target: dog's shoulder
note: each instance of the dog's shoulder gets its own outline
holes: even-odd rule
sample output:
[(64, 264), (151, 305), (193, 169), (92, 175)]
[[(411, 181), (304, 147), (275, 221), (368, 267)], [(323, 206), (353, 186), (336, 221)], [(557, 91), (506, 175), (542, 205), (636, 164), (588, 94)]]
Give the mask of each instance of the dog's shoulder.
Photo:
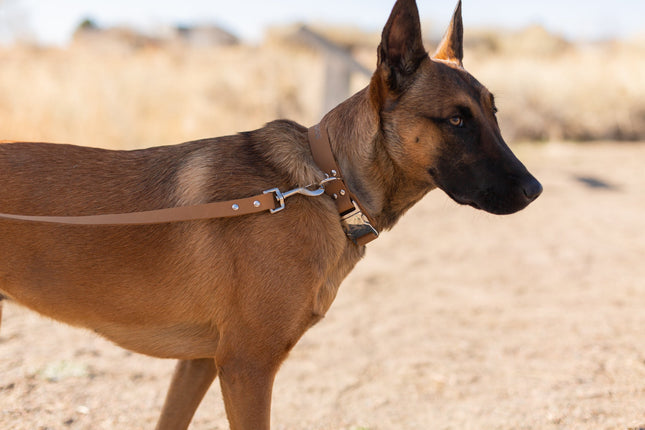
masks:
[(307, 139), (307, 128), (292, 121), (284, 120), (276, 120), (259, 129), (228, 136), (202, 140), (189, 143), (194, 149), (184, 156), (176, 174), (176, 196), (180, 204), (193, 204), (209, 201), (228, 199), (254, 194), (265, 189), (276, 188), (285, 189), (308, 185), (320, 181), (323, 175), (313, 161)]
[(277, 120), (267, 124), (265, 127), (246, 134), (252, 144), (263, 157), (265, 161), (271, 165), (277, 170), (288, 176), (289, 180), (289, 186), (304, 186), (320, 181), (324, 176), (313, 160), (307, 137), (307, 128), (295, 122), (287, 120)]

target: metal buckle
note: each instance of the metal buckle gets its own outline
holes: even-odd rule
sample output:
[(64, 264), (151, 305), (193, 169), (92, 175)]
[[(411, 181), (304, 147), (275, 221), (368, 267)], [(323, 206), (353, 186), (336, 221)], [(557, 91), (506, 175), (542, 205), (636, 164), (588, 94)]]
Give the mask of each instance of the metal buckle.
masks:
[(374, 238), (378, 237), (379, 233), (371, 224), (368, 218), (362, 212), (355, 202), (351, 199), (354, 209), (341, 217), (341, 224), (344, 231), (348, 238), (358, 245), (359, 245), (359, 240), (363, 237), (370, 234), (374, 236)]

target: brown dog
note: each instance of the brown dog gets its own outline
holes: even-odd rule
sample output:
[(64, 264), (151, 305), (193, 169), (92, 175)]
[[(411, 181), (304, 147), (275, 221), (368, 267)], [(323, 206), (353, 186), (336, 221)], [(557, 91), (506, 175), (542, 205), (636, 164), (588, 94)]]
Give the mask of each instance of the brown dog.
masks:
[[(135, 352), (179, 360), (157, 429), (186, 429), (194, 412), (215, 377), (219, 375), (230, 426), (234, 430), (269, 430), (272, 382), (279, 366), (304, 332), (326, 314), (343, 279), (364, 254), (364, 248), (347, 237), (332, 197), (292, 196), (284, 210), (233, 217), (144, 225), (105, 225), (81, 226), (0, 219), (0, 295), (57, 320), (88, 328)], [(541, 193), (541, 186), (509, 150), (501, 136), (492, 95), (462, 68), (462, 25), (460, 4), (437, 52), (430, 58), (423, 46), (415, 0), (398, 0), (386, 25), (378, 51), (378, 66), (368, 87), (331, 111), (322, 121), (349, 192), (378, 230), (389, 230), (403, 213), (432, 189), (439, 187), (455, 200), (499, 215), (522, 210)], [(275, 121), (258, 130), (237, 135), (136, 151), (112, 151), (73, 146), (36, 143), (7, 143), (0, 145), (0, 212), (30, 215), (79, 215), (140, 211), (221, 201), (255, 195), (272, 188), (286, 189), (320, 183), (326, 176), (309, 149), (307, 129), (293, 122)]]

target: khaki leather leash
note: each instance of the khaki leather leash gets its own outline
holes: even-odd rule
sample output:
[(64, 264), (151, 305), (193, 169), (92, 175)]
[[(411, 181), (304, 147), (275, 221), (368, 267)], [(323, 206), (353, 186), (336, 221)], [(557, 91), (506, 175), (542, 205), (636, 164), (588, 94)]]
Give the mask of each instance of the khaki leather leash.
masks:
[(269, 210), (276, 210), (277, 203), (274, 194), (269, 193), (242, 199), (189, 206), (184, 206), (139, 212), (80, 216), (39, 216), (17, 215), (0, 213), (0, 219), (17, 220), (35, 222), (82, 225), (131, 225), (154, 224), (236, 216), (249, 214)]
[(138, 225), (168, 223), (195, 220), (240, 216), (266, 211), (273, 213), (279, 212), (285, 208), (285, 199), (296, 194), (300, 194), (313, 197), (326, 193), (334, 199), (341, 218), (341, 223), (348, 238), (358, 245), (364, 245), (377, 237), (378, 233), (374, 228), (371, 219), (367, 216), (354, 195), (350, 193), (343, 179), (332, 152), (326, 128), (320, 124), (308, 130), (309, 142), (314, 160), (327, 176), (324, 180), (317, 184), (282, 192), (277, 188), (269, 189), (258, 195), (240, 199), (202, 204), (128, 213), (75, 216), (37, 216), (0, 213), (0, 219), (47, 223), (79, 225)]

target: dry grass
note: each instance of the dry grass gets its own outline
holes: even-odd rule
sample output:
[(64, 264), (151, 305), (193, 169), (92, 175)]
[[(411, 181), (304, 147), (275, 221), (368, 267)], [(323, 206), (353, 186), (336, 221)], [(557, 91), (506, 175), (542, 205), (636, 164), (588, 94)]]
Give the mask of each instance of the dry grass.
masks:
[(571, 45), (538, 29), (530, 29), (522, 33), (496, 37), (500, 42), (491, 49), (483, 49), (471, 52), (473, 60), (467, 60), (467, 68), (496, 94), (500, 107), (500, 121), (507, 136), (514, 139), (531, 140), (555, 140), (564, 139), (582, 141), (610, 139), (615, 140), (641, 140), (645, 138), (645, 75), (639, 71), (645, 70), (645, 42), (614, 42), (580, 45)]
[[(274, 40), (259, 47), (240, 46), (205, 49), (158, 48), (134, 49), (113, 44), (77, 44), (65, 50), (24, 47), (0, 49), (0, 139), (60, 141), (113, 148), (131, 148), (173, 143), (256, 128), (275, 118), (286, 117), (309, 125), (319, 120), (323, 93), (324, 68), (322, 58), (310, 51), (279, 43)], [(645, 73), (645, 50), (642, 43), (611, 43), (582, 46), (574, 46), (534, 28), (518, 34), (505, 34), (477, 31), (467, 33), (466, 67), (498, 96), (502, 127), (508, 140), (591, 139), (637, 140), (645, 138)], [(361, 61), (371, 69), (375, 63), (375, 46), (356, 52)], [(354, 88), (366, 85), (366, 79), (357, 77)]]
[(135, 148), (173, 143), (256, 128), (277, 117), (288, 117), (309, 123), (314, 122), (312, 100), (317, 100), (320, 87), (322, 67), (316, 67), (319, 58), (305, 52), (294, 54), (279, 47), (255, 48), (251, 47), (217, 48), (210, 50), (109, 49), (91, 49), (77, 46), (68, 50), (12, 49), (0, 52), (0, 136), (6, 139), (55, 141), (114, 148)]

